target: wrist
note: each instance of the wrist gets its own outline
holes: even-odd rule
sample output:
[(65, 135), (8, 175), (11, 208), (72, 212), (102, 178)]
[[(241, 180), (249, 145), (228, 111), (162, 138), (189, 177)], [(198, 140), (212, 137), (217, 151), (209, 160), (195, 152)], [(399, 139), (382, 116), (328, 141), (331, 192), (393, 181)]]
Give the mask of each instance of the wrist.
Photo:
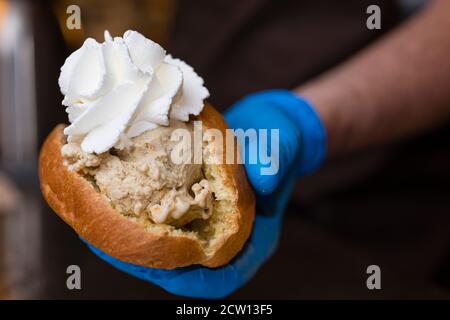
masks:
[(325, 127), (319, 115), (312, 104), (307, 100), (301, 96), (296, 95), (290, 91), (286, 90), (273, 90), (284, 102), (277, 104), (278, 108), (287, 114), (296, 125), (301, 133), (301, 139), (300, 156), (296, 166), (296, 176), (302, 176), (310, 174), (317, 170), (322, 165), (327, 153), (327, 139)]
[(346, 141), (350, 138), (347, 133), (351, 132), (346, 124), (348, 120), (343, 110), (347, 110), (346, 106), (352, 105), (352, 101), (355, 99), (354, 96), (345, 91), (343, 88), (334, 86), (320, 84), (318, 86), (314, 81), (312, 84), (308, 84), (298, 88), (293, 91), (295, 95), (301, 97), (307, 101), (313, 106), (325, 129), (327, 138), (327, 157), (332, 157), (339, 153), (343, 153), (348, 146)]

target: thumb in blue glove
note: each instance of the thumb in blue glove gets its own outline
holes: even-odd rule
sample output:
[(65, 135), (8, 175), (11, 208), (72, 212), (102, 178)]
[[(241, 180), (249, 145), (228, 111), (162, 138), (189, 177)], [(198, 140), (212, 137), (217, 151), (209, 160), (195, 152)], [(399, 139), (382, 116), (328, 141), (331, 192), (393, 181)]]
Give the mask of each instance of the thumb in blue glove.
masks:
[[(278, 160), (272, 153), (272, 159), (278, 163), (278, 172), (273, 175), (261, 174), (261, 168), (266, 166), (259, 162), (255, 164), (245, 161), (247, 175), (256, 192), (260, 194), (271, 194), (279, 184), (280, 180), (288, 174), (298, 177), (312, 172), (320, 166), (325, 156), (326, 145), (325, 131), (317, 115), (308, 102), (286, 90), (272, 90), (250, 95), (237, 102), (224, 116), (230, 128), (257, 129), (279, 130)], [(265, 142), (252, 139), (248, 141), (238, 141), (243, 147), (243, 156), (248, 155), (251, 151), (259, 148)], [(270, 139), (267, 140), (268, 150), (271, 153)], [(257, 144), (256, 148), (253, 144)]]
[[(246, 283), (272, 254), (276, 247), (281, 226), (282, 214), (287, 203), (296, 177), (309, 173), (319, 167), (325, 156), (325, 132), (319, 118), (306, 101), (285, 90), (273, 90), (251, 95), (239, 101), (225, 114), (225, 118), (231, 129), (265, 129), (269, 131), (278, 129), (279, 135), (278, 146), (272, 146), (269, 140), (267, 144), (268, 154), (275, 163), (264, 164), (259, 161), (252, 163), (245, 162), (245, 167), (249, 180), (257, 194), (257, 212), (252, 233), (242, 251), (228, 265), (213, 269), (197, 266), (166, 270), (142, 267), (117, 260), (88, 244), (92, 251), (104, 260), (119, 269), (145, 281), (155, 284), (174, 294), (191, 297), (210, 298), (222, 298), (232, 293)], [(241, 141), (242, 152), (245, 156), (253, 148), (261, 148), (261, 142), (255, 139)], [(276, 169), (272, 175), (262, 174), (267, 166), (272, 166)]]

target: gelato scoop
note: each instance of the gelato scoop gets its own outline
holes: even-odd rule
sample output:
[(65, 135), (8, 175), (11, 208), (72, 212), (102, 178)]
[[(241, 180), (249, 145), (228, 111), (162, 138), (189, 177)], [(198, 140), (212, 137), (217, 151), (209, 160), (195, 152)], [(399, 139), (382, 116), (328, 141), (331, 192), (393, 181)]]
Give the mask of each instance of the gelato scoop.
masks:
[(81, 148), (80, 141), (71, 141), (64, 145), (61, 152), (69, 169), (82, 174), (95, 184), (104, 195), (108, 198), (115, 209), (123, 214), (143, 219), (149, 219), (155, 223), (164, 223), (179, 227), (184, 225), (196, 219), (208, 219), (212, 212), (212, 193), (208, 182), (203, 176), (201, 164), (197, 164), (187, 161), (176, 165), (171, 159), (171, 154), (175, 146), (183, 148), (189, 148), (191, 144), (184, 146), (179, 144), (184, 141), (174, 141), (171, 137), (174, 130), (182, 128), (192, 133), (192, 124), (174, 120), (168, 127), (161, 126), (146, 132), (137, 137), (131, 139), (126, 148), (114, 150), (98, 155), (86, 153)]

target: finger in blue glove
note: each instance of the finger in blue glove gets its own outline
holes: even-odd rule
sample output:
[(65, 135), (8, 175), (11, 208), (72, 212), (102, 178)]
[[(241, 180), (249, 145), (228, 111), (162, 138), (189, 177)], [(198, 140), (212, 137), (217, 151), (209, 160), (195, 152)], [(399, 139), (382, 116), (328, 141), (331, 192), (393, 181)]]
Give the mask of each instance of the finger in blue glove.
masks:
[[(258, 129), (278, 130), (279, 136), (278, 154), (272, 155), (273, 148), (270, 143), (271, 139), (267, 140), (268, 152), (278, 168), (278, 172), (273, 175), (261, 175), (261, 168), (267, 165), (261, 164), (259, 156), (256, 164), (249, 163), (247, 157), (252, 150), (259, 150), (262, 141), (258, 139), (247, 139), (240, 141), (247, 175), (256, 192), (260, 194), (271, 194), (285, 174), (292, 174), (296, 176), (300, 176), (311, 173), (321, 165), (325, 157), (326, 143), (325, 130), (317, 114), (307, 101), (286, 90), (271, 90), (250, 95), (238, 101), (224, 114), (225, 120), (232, 129)], [(288, 168), (293, 169), (288, 172)]]

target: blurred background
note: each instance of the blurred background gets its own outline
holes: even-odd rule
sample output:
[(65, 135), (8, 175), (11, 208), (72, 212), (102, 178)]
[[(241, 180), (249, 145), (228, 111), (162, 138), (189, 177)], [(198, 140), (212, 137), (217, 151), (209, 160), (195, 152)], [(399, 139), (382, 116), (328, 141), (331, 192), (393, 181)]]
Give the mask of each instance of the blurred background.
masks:
[[(132, 0), (126, 1), (88, 0), (52, 1), (0, 0), (0, 299), (175, 298), (161, 289), (121, 273), (94, 256), (70, 228), (49, 209), (40, 195), (37, 173), (37, 154), (43, 140), (56, 123), (67, 122), (57, 81), (64, 59), (89, 36), (102, 41), (105, 28), (115, 35), (122, 35), (125, 30), (134, 29), (162, 44), (168, 51), (192, 65), (204, 79), (211, 92), (211, 102), (222, 111), (235, 100), (254, 91), (277, 87), (293, 88), (344, 60), (418, 11), (426, 1), (304, 0), (295, 1), (249, 0)], [(396, 145), (368, 150), (329, 162), (320, 172), (299, 182), (287, 212), (278, 251), (249, 284), (234, 294), (231, 298), (369, 298), (450, 298), (450, 131), (448, 125)], [(378, 4), (382, 11), (382, 30), (372, 31), (366, 28), (366, 9), (369, 4)], [(382, 273), (382, 290), (369, 291), (366, 287), (366, 267), (372, 264), (380, 265)], [(79, 264), (82, 272), (82, 290), (68, 290), (66, 286), (66, 267)], [(78, 5), (81, 10), (81, 29), (69, 30), (66, 26), (68, 5)]]

